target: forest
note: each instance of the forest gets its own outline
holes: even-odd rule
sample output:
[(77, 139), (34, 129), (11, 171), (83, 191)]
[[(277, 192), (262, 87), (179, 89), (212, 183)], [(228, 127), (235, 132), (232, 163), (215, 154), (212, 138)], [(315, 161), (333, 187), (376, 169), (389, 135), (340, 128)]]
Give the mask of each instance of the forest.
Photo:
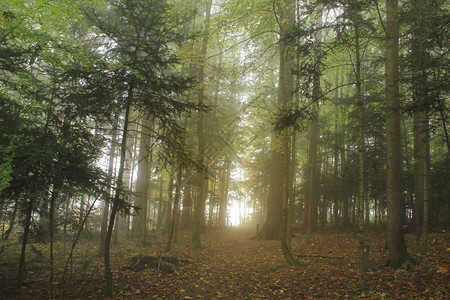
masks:
[(0, 299), (450, 299), (450, 82), (449, 78), (450, 2), (443, 0), (3, 0), (0, 7)]

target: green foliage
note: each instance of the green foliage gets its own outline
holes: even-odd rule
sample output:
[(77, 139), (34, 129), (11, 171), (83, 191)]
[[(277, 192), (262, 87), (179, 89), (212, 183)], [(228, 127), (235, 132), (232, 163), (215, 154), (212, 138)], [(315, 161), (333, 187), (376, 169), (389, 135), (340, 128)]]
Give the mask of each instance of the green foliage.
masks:
[(12, 180), (12, 176), (13, 169), (12, 164), (14, 155), (14, 151), (16, 147), (13, 139), (17, 139), (20, 137), (3, 136), (1, 140), (6, 139), (10, 140), (9, 144), (5, 148), (0, 142), (0, 192), (6, 188), (10, 186), (10, 181)]

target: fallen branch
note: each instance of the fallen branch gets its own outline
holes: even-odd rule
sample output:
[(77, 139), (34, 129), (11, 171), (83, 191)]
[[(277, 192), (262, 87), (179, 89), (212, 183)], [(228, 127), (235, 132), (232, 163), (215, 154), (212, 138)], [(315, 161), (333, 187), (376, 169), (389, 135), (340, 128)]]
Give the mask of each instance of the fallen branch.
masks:
[(342, 257), (334, 256), (330, 256), (314, 255), (295, 255), (293, 256), (299, 257), (316, 258), (320, 258), (337, 259), (343, 259), (346, 257), (340, 256)]

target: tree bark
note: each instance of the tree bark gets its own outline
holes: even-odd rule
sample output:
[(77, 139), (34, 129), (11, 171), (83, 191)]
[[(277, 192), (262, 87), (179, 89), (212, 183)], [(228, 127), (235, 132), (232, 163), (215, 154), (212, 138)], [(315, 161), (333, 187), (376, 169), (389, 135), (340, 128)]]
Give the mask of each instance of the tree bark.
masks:
[(109, 156), (107, 176), (108, 176), (108, 194), (110, 199), (106, 200), (106, 198), (103, 203), (104, 204), (103, 211), (100, 238), (100, 242), (98, 252), (99, 258), (104, 256), (105, 243), (105, 239), (107, 230), (109, 214), (109, 209), (112, 196), (112, 181), (116, 148), (117, 140), (117, 136), (118, 118), (116, 117), (114, 121), (114, 124), (112, 128), (112, 134), (110, 150)]
[(355, 64), (356, 90), (356, 96), (358, 111), (358, 147), (359, 169), (359, 195), (358, 218), (358, 237), (359, 259), (359, 285), (361, 290), (365, 291), (367, 288), (367, 277), (366, 275), (368, 263), (368, 247), (365, 241), (365, 224), (364, 220), (365, 212), (365, 160), (364, 118), (364, 104), (362, 96), (362, 84), (361, 65), (360, 42), (360, 19), (358, 5), (357, 1), (353, 1), (352, 6), (353, 16), (352, 14), (355, 37)]
[(138, 158), (138, 167), (134, 203), (139, 209), (133, 217), (132, 229), (133, 235), (139, 239), (144, 245), (146, 242), (147, 226), (146, 228), (147, 220), (148, 194), (150, 175), (150, 156), (151, 136), (150, 138), (152, 122), (145, 115), (142, 119), (141, 133), (140, 138)]
[(225, 158), (224, 167), (221, 171), (220, 190), (219, 216), (219, 218), (218, 225), (219, 229), (224, 229), (226, 227), (227, 223), (227, 217), (228, 197), (228, 193), (231, 171), (231, 164), (229, 158)]
[(171, 249), (172, 240), (174, 240), (174, 234), (176, 231), (176, 227), (178, 222), (179, 216), (179, 205), (181, 193), (181, 192), (182, 171), (180, 167), (177, 173), (174, 201), (172, 219), (171, 217), (171, 222), (169, 230), (168, 239), (168, 244), (166, 249), (168, 253)]
[(53, 300), (54, 294), (54, 290), (53, 286), (54, 278), (54, 241), (55, 229), (54, 220), (55, 208), (57, 200), (59, 195), (60, 183), (56, 182), (53, 187), (52, 194), (50, 199), (49, 222), (49, 233), (50, 237), (49, 256), (50, 264), (49, 287), (49, 298)]
[[(205, 164), (205, 144), (204, 121), (204, 112), (200, 109), (198, 113), (197, 127), (198, 149), (198, 161), (200, 170), (197, 171), (197, 175), (199, 182), (199, 187), (200, 191), (198, 199), (194, 199), (193, 229), (192, 240), (192, 246), (195, 250), (201, 248), (201, 242), (200, 235), (205, 229), (205, 204), (208, 192), (208, 179), (206, 175)], [(208, 42), (208, 36), (210, 24), (210, 19), (212, 3), (212, 0), (208, 0), (206, 3), (205, 14), (206, 12), (204, 33), (202, 42), (201, 55), (203, 60), (199, 68), (199, 75), (198, 79), (199, 83), (198, 98), (198, 104), (200, 107), (204, 105), (205, 95), (205, 89), (204, 85), (205, 81), (205, 70), (204, 65), (206, 58)]]
[(308, 167), (307, 199), (307, 204), (306, 229), (309, 241), (311, 232), (315, 230), (317, 215), (318, 175), (317, 145), (319, 136), (319, 127), (318, 123), (319, 115), (319, 102), (321, 94), (320, 85), (319, 65), (321, 54), (321, 39), (322, 13), (323, 7), (319, 4), (316, 9), (316, 25), (314, 57), (316, 69), (313, 76), (313, 92), (312, 119), (309, 131)]
[(18, 201), (16, 200), (14, 204), (14, 206), (12, 214), (10, 220), (8, 229), (4, 233), (2, 236), (3, 241), (4, 240), (8, 240), (11, 233), (15, 225), (15, 222), (17, 213), (18, 205)]
[(173, 166), (170, 172), (170, 176), (169, 180), (167, 193), (168, 195), (168, 199), (166, 212), (166, 216), (165, 225), (163, 231), (163, 233), (169, 233), (171, 225), (172, 213), (172, 207), (174, 195), (174, 179), (175, 181), (174, 174), (174, 169)]
[(105, 294), (108, 298), (112, 296), (112, 275), (110, 263), (110, 248), (112, 235), (114, 227), (114, 223), (116, 215), (119, 209), (121, 199), (121, 195), (123, 194), (124, 185), (123, 180), (125, 165), (127, 146), (127, 141), (129, 122), (129, 118), (131, 107), (131, 100), (133, 96), (133, 85), (131, 81), (129, 88), (128, 96), (124, 119), (124, 125), (121, 144), (119, 168), (114, 199), (113, 200), (110, 218), (106, 235), (105, 239), (104, 262), (105, 267), (106, 287)]
[(401, 181), (400, 130), (400, 109), (398, 52), (399, 36), (398, 7), (398, 0), (387, 0), (386, 5), (386, 61), (385, 65), (386, 87), (386, 100), (387, 114), (386, 118), (387, 166), (387, 192), (386, 190), (388, 217), (387, 221), (387, 239), (390, 265), (394, 268), (398, 268), (412, 261), (407, 251), (403, 233), (404, 209), (404, 203), (401, 193)]
[(19, 264), (18, 273), (18, 285), (21, 286), (23, 281), (25, 270), (25, 263), (26, 247), (28, 239), (29, 232), (31, 221), (32, 216), (32, 212), (34, 208), (34, 202), (31, 198), (27, 206), (26, 215), (26, 217), (24, 227), (24, 231), (22, 241), (22, 246)]
[(416, 237), (418, 243), (422, 238), (421, 250), (426, 251), (427, 240), (425, 219), (429, 216), (425, 216), (425, 210), (428, 214), (428, 183), (429, 165), (428, 161), (429, 157), (429, 120), (427, 102), (427, 84), (426, 63), (425, 58), (427, 57), (425, 41), (429, 30), (425, 20), (429, 15), (428, 9), (431, 5), (430, 1), (426, 0), (412, 0), (413, 10), (415, 14), (413, 20), (413, 40), (411, 49), (413, 65), (413, 78), (412, 82), (413, 86), (414, 110), (414, 150), (415, 184), (415, 198), (414, 217), (416, 224)]
[[(185, 185), (184, 189), (183, 206), (182, 214), (181, 219), (181, 223), (180, 225), (181, 229), (186, 230), (191, 230), (192, 228), (192, 206), (191, 193), (191, 189), (190, 185)], [(186, 172), (186, 176), (188, 179), (191, 175), (187, 173)]]
[(164, 210), (165, 206), (163, 204), (163, 186), (164, 180), (162, 176), (160, 175), (158, 179), (159, 181), (159, 196), (158, 201), (159, 199), (158, 212), (156, 224), (156, 230), (159, 231), (161, 227), (164, 217)]

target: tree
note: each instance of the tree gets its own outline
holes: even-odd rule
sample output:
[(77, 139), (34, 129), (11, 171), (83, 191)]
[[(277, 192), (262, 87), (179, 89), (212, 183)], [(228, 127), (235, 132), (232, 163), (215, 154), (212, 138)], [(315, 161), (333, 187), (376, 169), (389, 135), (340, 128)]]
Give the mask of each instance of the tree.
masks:
[[(193, 225), (192, 242), (192, 247), (195, 249), (201, 248), (201, 240), (200, 235), (205, 229), (205, 204), (208, 192), (208, 180), (205, 165), (205, 152), (206, 148), (204, 126), (204, 114), (203, 110), (198, 110), (197, 128), (198, 150), (198, 159), (199, 169), (196, 175), (198, 182), (199, 195), (198, 199), (194, 199)], [(207, 52), (208, 39), (212, 2), (212, 0), (208, 0), (206, 3), (205, 14), (205, 26), (202, 41), (200, 54), (203, 59), (198, 71), (198, 82), (199, 86), (198, 91), (198, 106), (200, 107), (204, 106), (205, 96), (205, 89), (204, 85), (205, 81), (205, 73), (204, 64)]]
[[(17, 208), (23, 218), (24, 233), (18, 271), (18, 280), (20, 285), (25, 277), (25, 263), (26, 247), (29, 235), (33, 233), (30, 227), (34, 213), (38, 214), (43, 232), (49, 233), (50, 245), (50, 285), (53, 286), (53, 244), (56, 227), (57, 208), (63, 200), (63, 194), (102, 193), (102, 173), (95, 163), (100, 147), (101, 139), (95, 139), (88, 128), (93, 122), (103, 120), (102, 116), (87, 108), (93, 97), (87, 97), (77, 102), (74, 97), (80, 85), (72, 81), (71, 70), (77, 60), (87, 60), (96, 57), (86, 52), (83, 46), (83, 37), (73, 30), (67, 30), (63, 38), (60, 34), (60, 23), (53, 19), (54, 28), (50, 29), (49, 23), (43, 21), (47, 15), (58, 12), (65, 16), (67, 12), (64, 6), (36, 4), (10, 3), (8, 14), (8, 22), (3, 23), (4, 19), (2, 10), (1, 52), (2, 56), (1, 63), (5, 64), (1, 75), (2, 97), (2, 112), (7, 108), (6, 120), (10, 118), (15, 121), (8, 124), (8, 128), (2, 125), (2, 141), (13, 146), (12, 141), (18, 141), (13, 160), (12, 179), (8, 188), (2, 191), (2, 198), (5, 196), (16, 203)], [(97, 107), (105, 108), (105, 103), (97, 96)], [(33, 8), (35, 4), (40, 8), (37, 14)], [(4, 135), (3, 129), (8, 129), (8, 134)], [(48, 223), (43, 222), (48, 218)]]
[(402, 267), (407, 268), (413, 262), (407, 251), (403, 233), (404, 207), (401, 190), (401, 167), (400, 144), (401, 140), (400, 131), (400, 109), (398, 47), (399, 41), (398, 0), (388, 0), (386, 3), (386, 61), (385, 71), (386, 75), (386, 109), (387, 117), (386, 121), (387, 153), (387, 210), (388, 214), (387, 233), (387, 240), (389, 256), (389, 263), (394, 268)]
[[(108, 192), (109, 196), (108, 200), (112, 198), (112, 185), (113, 181), (112, 177), (114, 165), (116, 154), (117, 138), (118, 122), (118, 117), (115, 117), (114, 124), (112, 128), (112, 136), (110, 144), (110, 148), (108, 166), (107, 174), (108, 178)], [(109, 215), (110, 201), (104, 201), (102, 215), (101, 229), (100, 236), (100, 240), (98, 252), (99, 258), (104, 256), (105, 241), (108, 224)]]
[(137, 174), (134, 204), (139, 210), (135, 214), (133, 218), (133, 231), (135, 236), (140, 239), (144, 245), (146, 242), (147, 231), (148, 195), (149, 185), (151, 174), (150, 166), (151, 162), (151, 120), (145, 117), (142, 120), (139, 146), (138, 163), (138, 169)]
[(176, 240), (176, 234), (179, 217), (179, 206), (181, 194), (182, 168), (181, 170), (181, 166), (177, 171), (177, 176), (176, 181), (173, 210), (170, 220), (171, 221), (169, 225), (170, 226), (168, 230), (168, 243), (166, 249), (168, 253), (171, 249), (171, 245), (173, 240), (177, 241)]
[(219, 180), (219, 205), (218, 228), (221, 229), (226, 228), (227, 222), (227, 213), (228, 197), (228, 193), (230, 181), (231, 165), (229, 157), (226, 157), (220, 169)]
[(413, 80), (412, 82), (414, 89), (413, 95), (415, 103), (414, 112), (414, 145), (415, 179), (415, 200), (416, 198), (415, 209), (416, 232), (417, 242), (422, 236), (422, 250), (425, 251), (427, 242), (427, 236), (428, 224), (427, 219), (429, 215), (424, 212), (428, 212), (429, 180), (429, 134), (428, 101), (426, 65), (427, 61), (427, 56), (425, 42), (427, 38), (426, 33), (428, 30), (425, 20), (428, 16), (428, 11), (432, 5), (426, 1), (412, 1), (412, 9), (415, 13), (413, 20), (413, 29), (414, 39), (411, 46), (412, 55), (416, 58), (413, 61)]
[[(277, 239), (282, 238), (285, 252), (288, 257), (293, 258), (288, 254), (287, 235), (288, 221), (287, 217), (290, 177), (290, 129), (284, 126), (283, 128), (274, 130), (271, 136), (270, 146), (271, 150), (269, 182), (268, 201), (265, 222), (261, 230), (258, 234), (258, 238), (266, 240)], [(289, 36), (295, 24), (295, 11), (296, 5), (291, 1), (280, 1), (273, 3), (273, 18), (277, 21), (278, 33), (279, 69), (277, 98), (275, 107), (276, 113), (280, 117), (287, 113), (289, 107), (292, 103), (294, 89), (293, 88), (293, 47), (289, 47)], [(286, 219), (283, 219), (283, 213), (286, 213)], [(283, 230), (283, 222), (285, 221), (284, 225), (287, 231)]]
[(358, 218), (358, 229), (359, 251), (359, 282), (361, 290), (365, 290), (367, 286), (366, 270), (368, 266), (368, 246), (366, 245), (365, 238), (364, 208), (366, 195), (365, 192), (365, 146), (364, 119), (363, 115), (364, 111), (364, 105), (362, 91), (361, 61), (360, 44), (360, 28), (361, 24), (360, 11), (360, 3), (357, 1), (353, 1), (351, 5), (352, 21), (354, 29), (355, 49), (355, 61), (354, 66), (356, 81), (356, 97), (358, 109), (358, 149), (359, 171), (359, 195)]
[(311, 116), (311, 124), (309, 128), (308, 158), (307, 175), (306, 199), (307, 206), (305, 219), (306, 225), (306, 230), (309, 237), (314, 228), (317, 221), (317, 207), (319, 170), (319, 166), (317, 158), (317, 145), (319, 137), (319, 102), (321, 97), (320, 78), (320, 69), (322, 50), (321, 51), (322, 34), (321, 34), (323, 6), (319, 3), (316, 8), (315, 21), (316, 31), (314, 37), (314, 61), (313, 86), (312, 97), (313, 105)]
[(158, 139), (162, 141), (162, 146), (172, 149), (180, 146), (178, 139), (182, 131), (175, 117), (194, 106), (181, 101), (177, 97), (187, 89), (189, 80), (177, 74), (175, 68), (177, 60), (170, 45), (176, 45), (182, 43), (182, 33), (178, 31), (178, 26), (181, 21), (175, 16), (169, 21), (170, 5), (165, 1), (152, 2), (140, 1), (130, 1), (124, 2), (110, 0), (108, 9), (87, 12), (89, 22), (104, 36), (112, 71), (117, 75), (115, 89), (122, 91), (122, 95), (117, 98), (118, 104), (124, 111), (122, 137), (120, 155), (119, 169), (106, 238), (104, 258), (106, 281), (106, 295), (112, 295), (112, 277), (109, 258), (110, 243), (116, 214), (120, 209), (129, 209), (129, 205), (125, 200), (125, 193), (123, 180), (127, 139), (130, 113), (131, 109), (140, 109), (144, 118), (152, 118), (158, 131)]

